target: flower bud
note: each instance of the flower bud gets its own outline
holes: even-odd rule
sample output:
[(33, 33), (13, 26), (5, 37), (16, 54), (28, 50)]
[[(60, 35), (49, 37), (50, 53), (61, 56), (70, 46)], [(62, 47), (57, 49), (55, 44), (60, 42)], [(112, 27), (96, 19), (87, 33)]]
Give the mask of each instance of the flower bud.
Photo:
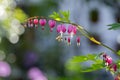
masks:
[(56, 21), (52, 20), (49, 20), (48, 22), (50, 29), (51, 33), (56, 24)]
[(76, 39), (77, 44), (79, 47), (80, 43), (80, 39), (79, 35)]
[(111, 65), (112, 63), (113, 62), (111, 57), (109, 56), (107, 56), (105, 60), (107, 66)]
[(115, 72), (117, 71), (117, 65), (116, 64), (112, 64), (110, 67), (110, 71), (111, 70)]
[(34, 20), (30, 19), (28, 21), (28, 27), (33, 27), (33, 21)]
[(38, 27), (38, 21), (39, 23), (38, 19), (34, 19), (33, 24), (34, 22), (35, 27)]
[(44, 26), (46, 25), (46, 19), (40, 19), (39, 22), (42, 27), (42, 30), (44, 30)]
[(68, 41), (68, 45), (72, 44), (71, 43), (71, 40), (69, 36), (67, 40)]

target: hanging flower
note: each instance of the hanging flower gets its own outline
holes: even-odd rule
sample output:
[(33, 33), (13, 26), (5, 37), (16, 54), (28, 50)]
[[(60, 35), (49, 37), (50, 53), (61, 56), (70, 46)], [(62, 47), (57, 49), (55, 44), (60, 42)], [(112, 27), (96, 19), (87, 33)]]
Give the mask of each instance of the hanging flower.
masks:
[(118, 71), (117, 70), (117, 65), (116, 64), (112, 64), (110, 67), (110, 70), (114, 72)]
[(57, 26), (57, 32), (61, 34), (62, 37), (62, 34), (66, 32), (66, 28), (64, 24), (61, 24)]
[(112, 64), (113, 62), (112, 58), (104, 53), (103, 55), (103, 59), (105, 63), (106, 66), (108, 66)]
[(47, 21), (45, 20), (47, 19), (40, 19), (39, 22), (42, 28), (42, 30), (44, 30), (44, 26), (45, 26)]
[(48, 22), (50, 29), (51, 33), (56, 24), (56, 21), (54, 20), (49, 20)]
[(79, 35), (76, 39), (77, 44), (79, 47), (80, 43), (80, 39)]
[(35, 27), (38, 27), (38, 23), (39, 23), (38, 19), (34, 19), (33, 24), (34, 22)]
[(68, 32), (72, 38), (73, 36), (74, 35), (75, 35), (77, 31), (77, 30), (76, 26), (72, 25), (69, 25), (68, 28)]
[(71, 40), (69, 36), (67, 40), (68, 41), (68, 45), (72, 44), (71, 43)]
[(109, 56), (107, 56), (105, 60), (107, 66), (111, 65), (112, 63), (113, 62), (111, 57)]
[(28, 27), (33, 27), (33, 21), (34, 20), (30, 19), (28, 21)]

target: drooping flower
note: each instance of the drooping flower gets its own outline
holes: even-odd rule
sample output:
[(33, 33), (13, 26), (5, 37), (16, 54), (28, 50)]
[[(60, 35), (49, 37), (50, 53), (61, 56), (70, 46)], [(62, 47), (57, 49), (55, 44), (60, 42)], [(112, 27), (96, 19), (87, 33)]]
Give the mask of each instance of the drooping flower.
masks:
[(75, 35), (77, 31), (77, 30), (76, 26), (72, 25), (69, 25), (68, 28), (68, 32), (72, 38), (73, 36), (74, 35)]
[(40, 19), (39, 22), (42, 28), (42, 30), (44, 30), (44, 26), (45, 26), (47, 21), (45, 20), (47, 19)]
[(105, 63), (106, 66), (108, 66), (112, 64), (113, 62), (112, 58), (106, 54), (104, 52), (103, 54), (103, 59)]
[(69, 36), (67, 39), (68, 43), (69, 46), (71, 44), (71, 40)]
[(61, 34), (62, 37), (62, 34), (66, 32), (66, 28), (64, 24), (61, 24), (57, 26), (57, 32)]
[(34, 22), (35, 27), (38, 27), (39, 20), (38, 19), (34, 19), (33, 24)]
[(113, 62), (111, 57), (109, 56), (107, 56), (105, 60), (107, 66), (111, 65), (112, 63)]
[(80, 39), (79, 35), (76, 39), (77, 44), (79, 47), (80, 43)]
[(28, 21), (28, 27), (33, 27), (33, 21), (34, 20), (30, 19)]
[(110, 70), (114, 72), (118, 71), (117, 70), (117, 65), (116, 64), (112, 64), (111, 66), (110, 64)]
[(48, 22), (50, 29), (51, 33), (56, 24), (56, 21), (54, 20), (49, 20)]

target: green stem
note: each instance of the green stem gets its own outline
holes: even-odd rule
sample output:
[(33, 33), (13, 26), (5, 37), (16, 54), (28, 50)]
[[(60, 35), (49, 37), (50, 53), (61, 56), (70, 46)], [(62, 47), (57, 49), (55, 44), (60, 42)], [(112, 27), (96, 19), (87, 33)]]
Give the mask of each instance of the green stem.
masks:
[[(118, 56), (117, 52), (108, 46), (104, 44), (99, 41), (98, 41), (86, 30), (80, 25), (74, 23), (62, 21), (57, 20), (53, 19), (54, 20), (61, 23), (71, 24), (76, 26), (79, 32), (81, 32), (82, 36), (83, 35), (91, 41), (95, 43), (108, 49), (114, 53), (116, 53)], [(44, 18), (45, 19), (50, 20), (50, 18), (40, 17), (38, 16), (37, 15), (37, 19), (39, 17), (40, 18)], [(36, 17), (30, 17), (32, 18), (36, 18)]]
[[(81, 30), (81, 28), (78, 29), (83, 35), (89, 39), (93, 37), (96, 41), (98, 41), (92, 36), (91, 35), (87, 30), (83, 29), (83, 26)], [(99, 46), (100, 45), (112, 51), (112, 52), (117, 54), (118, 56), (117, 52), (108, 46), (104, 44), (99, 41), (97, 42), (100, 42)], [(78, 24), (78, 26), (79, 26), (79, 25)]]
[(112, 52), (117, 54), (117, 52), (108, 46), (102, 43), (101, 42), (101, 46), (102, 46), (112, 51)]
[[(93, 38), (97, 41), (91, 34), (81, 26), (77, 24), (73, 23), (60, 21), (60, 22), (70, 24), (77, 26), (78, 29), (81, 33), (83, 35), (87, 38), (89, 38), (87, 39)], [(99, 41), (97, 42), (100, 42), (100, 44), (98, 44), (108, 49), (114, 53), (118, 55), (117, 52), (108, 46), (104, 44)], [(94, 41), (94, 43), (95, 43), (95, 42)]]

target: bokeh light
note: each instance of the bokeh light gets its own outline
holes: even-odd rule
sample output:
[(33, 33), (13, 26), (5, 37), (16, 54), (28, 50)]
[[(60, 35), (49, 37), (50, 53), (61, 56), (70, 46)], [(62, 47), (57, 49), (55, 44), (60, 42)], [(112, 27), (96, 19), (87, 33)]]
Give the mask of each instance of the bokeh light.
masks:
[(0, 12), (1, 10), (0, 15), (0, 21), (1, 25), (0, 29), (1, 35), (0, 34), (2, 40), (2, 37), (7, 37), (10, 42), (14, 44), (18, 42), (19, 40), (19, 36), (24, 33), (24, 30), (25, 32), (23, 25), (22, 27), (21, 22), (23, 22), (26, 18), (27, 17), (25, 13), (24, 15), (24, 13), (21, 9), (17, 8), (16, 9), (16, 4), (15, 0), (1, 0), (0, 3)]
[(12, 53), (11, 53), (7, 55), (7, 61), (10, 63), (14, 63), (16, 60), (16, 56)]
[(32, 52), (28, 52), (24, 55), (23, 59), (23, 63), (25, 67), (30, 67), (34, 65), (37, 61), (38, 59), (38, 55), (35, 53), (31, 51)]
[(0, 50), (0, 61), (5, 59), (6, 57), (6, 55), (4, 51)]
[(3, 61), (0, 61), (0, 77), (7, 77), (11, 74), (11, 70), (10, 66), (7, 62)]
[(35, 67), (31, 68), (28, 72), (28, 78), (31, 80), (47, 80), (47, 79), (44, 74), (43, 74), (39, 68)]

